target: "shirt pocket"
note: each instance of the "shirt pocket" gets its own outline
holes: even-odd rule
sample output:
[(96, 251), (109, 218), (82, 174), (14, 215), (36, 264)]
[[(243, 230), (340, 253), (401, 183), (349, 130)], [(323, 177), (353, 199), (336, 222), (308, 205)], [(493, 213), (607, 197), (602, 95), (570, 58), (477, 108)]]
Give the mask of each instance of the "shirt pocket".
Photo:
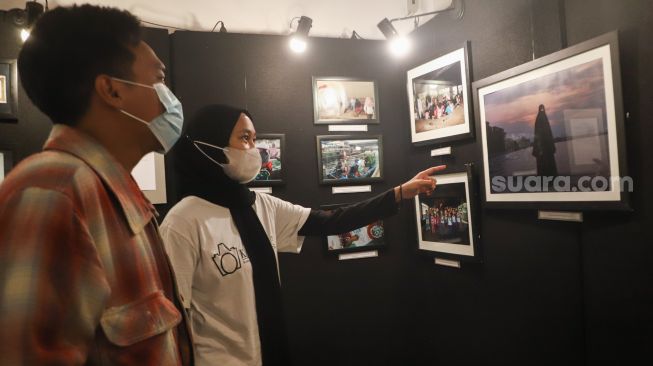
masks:
[(181, 322), (182, 316), (172, 302), (167, 299), (160, 290), (149, 295), (144, 298), (128, 304), (109, 308), (104, 313), (101, 318), (100, 323), (109, 341), (114, 344), (120, 346), (128, 346), (163, 333), (173, 328)]

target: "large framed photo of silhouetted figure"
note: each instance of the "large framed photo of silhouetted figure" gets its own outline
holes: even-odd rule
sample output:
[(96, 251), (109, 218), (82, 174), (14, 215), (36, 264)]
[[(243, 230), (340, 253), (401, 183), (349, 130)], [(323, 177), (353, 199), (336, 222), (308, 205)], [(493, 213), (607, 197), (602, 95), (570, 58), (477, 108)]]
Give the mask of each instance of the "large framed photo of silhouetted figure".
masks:
[(381, 135), (322, 135), (317, 137), (317, 148), (319, 179), (320, 184), (338, 185), (349, 184), (359, 184), (383, 181), (383, 148)]
[(628, 177), (626, 166), (624, 120), (619, 59), (618, 33), (612, 32), (473, 83), (477, 121), (477, 128), (480, 132), (483, 172), (483, 195), (487, 208), (525, 208), (579, 210), (613, 209), (629, 210), (628, 194), (633, 188), (633, 181)]
[(18, 95), (17, 91), (18, 87), (17, 64), (17, 59), (0, 59), (0, 122), (9, 122), (14, 123), (18, 121), (17, 113), (18, 107)]
[[(386, 247), (385, 236), (385, 229), (383, 220), (376, 220), (353, 230), (335, 235), (330, 235), (325, 238), (326, 242), (326, 251), (329, 253), (336, 253), (338, 254), (350, 252), (357, 252), (370, 250), (374, 250)], [(334, 204), (332, 205), (323, 205), (319, 208), (323, 210), (334, 210), (346, 205), (344, 204)]]
[(314, 112), (314, 124), (346, 124), (350, 123), (363, 124), (379, 124), (379, 115), (378, 92), (375, 80), (341, 77), (312, 77)]
[(474, 165), (468, 164), (465, 171), (454, 173), (434, 175), (438, 185), (430, 195), (422, 194), (415, 197), (415, 209), (419, 249), (428, 252), (433, 252), (434, 256), (449, 259), (472, 262), (481, 262), (478, 210), (477, 205), (477, 194), (474, 175)]
[(285, 165), (284, 160), (286, 155), (285, 144), (285, 134), (258, 134), (255, 145), (258, 150), (261, 157), (262, 164), (259, 173), (253, 181), (248, 184), (251, 186), (266, 186), (281, 185), (285, 183), (284, 174)]

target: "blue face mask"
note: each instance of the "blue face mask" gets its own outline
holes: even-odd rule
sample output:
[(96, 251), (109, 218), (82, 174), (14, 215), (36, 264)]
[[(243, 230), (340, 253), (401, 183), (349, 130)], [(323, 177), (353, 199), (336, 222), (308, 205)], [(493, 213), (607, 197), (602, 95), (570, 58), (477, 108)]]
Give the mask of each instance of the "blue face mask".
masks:
[(142, 119), (121, 109), (120, 112), (134, 119), (147, 125), (150, 130), (160, 143), (162, 147), (161, 153), (167, 153), (174, 145), (178, 140), (181, 135), (184, 120), (183, 113), (182, 104), (164, 83), (157, 83), (152, 86), (118, 78), (112, 77), (114, 80), (133, 85), (154, 89), (161, 103), (165, 108), (164, 112), (149, 122)]

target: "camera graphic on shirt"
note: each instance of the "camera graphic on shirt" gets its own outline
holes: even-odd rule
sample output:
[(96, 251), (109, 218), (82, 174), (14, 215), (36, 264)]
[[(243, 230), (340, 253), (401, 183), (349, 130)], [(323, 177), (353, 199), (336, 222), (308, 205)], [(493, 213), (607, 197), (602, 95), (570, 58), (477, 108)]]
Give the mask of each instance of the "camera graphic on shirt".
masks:
[(234, 273), (239, 270), (242, 266), (241, 260), (238, 251), (235, 247), (229, 248), (223, 243), (218, 243), (218, 251), (212, 257), (213, 261), (217, 267), (222, 276), (226, 276)]

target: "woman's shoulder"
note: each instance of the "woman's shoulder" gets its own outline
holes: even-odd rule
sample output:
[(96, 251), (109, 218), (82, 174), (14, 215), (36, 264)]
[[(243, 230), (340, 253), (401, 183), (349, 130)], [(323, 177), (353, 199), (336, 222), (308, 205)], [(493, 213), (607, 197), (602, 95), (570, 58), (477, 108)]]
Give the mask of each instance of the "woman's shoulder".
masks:
[(229, 209), (215, 204), (201, 198), (194, 196), (187, 196), (173, 206), (166, 217), (166, 220), (169, 216), (172, 219), (184, 219), (190, 221), (194, 221), (198, 219), (210, 217), (218, 218), (224, 216), (228, 218), (230, 214)]

